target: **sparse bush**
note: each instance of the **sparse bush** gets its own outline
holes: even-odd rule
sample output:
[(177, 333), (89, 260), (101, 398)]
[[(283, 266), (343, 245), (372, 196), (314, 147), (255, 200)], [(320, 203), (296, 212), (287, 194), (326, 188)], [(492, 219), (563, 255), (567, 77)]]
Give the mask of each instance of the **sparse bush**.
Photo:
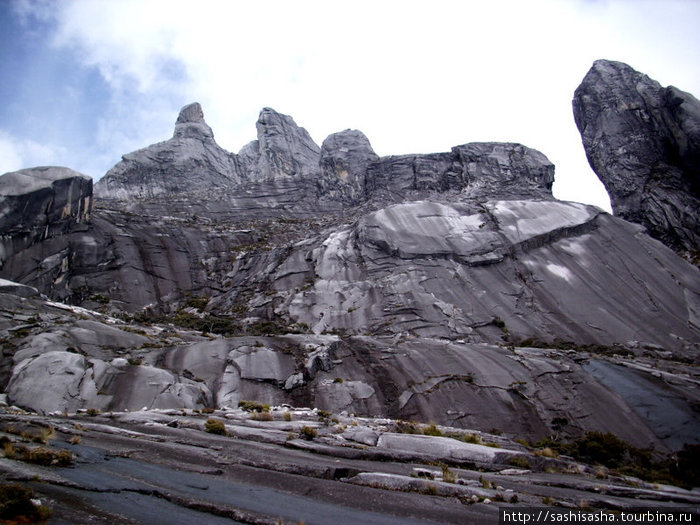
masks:
[(531, 465), (528, 459), (522, 455), (515, 455), (508, 459), (508, 463), (513, 466), (524, 469), (530, 469)]
[(86, 412), (87, 415), (91, 417), (94, 417), (100, 414), (100, 410), (93, 408), (88, 408)]
[(76, 435), (77, 436), (72, 436), (68, 442), (71, 444), (76, 445), (81, 443), (81, 437)]
[(344, 382), (343, 378), (339, 377), (336, 377), (333, 382), (334, 383), (342, 383)]
[(70, 466), (73, 462), (73, 454), (67, 450), (57, 450), (46, 447), (37, 447), (32, 449), (30, 448), (22, 447), (21, 452), (21, 460), (26, 462), (33, 463), (45, 466)]
[(304, 439), (310, 441), (317, 437), (317, 432), (313, 427), (307, 426), (303, 426), (300, 430), (300, 436)]
[(0, 485), (0, 519), (4, 523), (34, 523), (46, 521), (50, 516), (50, 509), (45, 506), (35, 505), (33, 501), (35, 497), (33, 490), (29, 487), (14, 483), (4, 483)]
[(201, 410), (201, 412), (204, 414), (210, 414), (215, 412), (214, 408), (206, 407)]
[(269, 412), (271, 407), (267, 404), (264, 404), (256, 401), (244, 400), (238, 401), (238, 407), (247, 412)]
[(274, 419), (272, 413), (268, 412), (254, 412), (252, 416), (251, 415), (251, 419), (258, 421), (273, 421)]
[(431, 423), (431, 424), (426, 426), (422, 428), (422, 432), (424, 435), (433, 436), (443, 436), (443, 434), (441, 430), (437, 427), (435, 423)]
[(221, 420), (210, 418), (205, 423), (205, 431), (209, 433), (220, 435), (226, 435), (226, 431), (225, 424)]
[(289, 411), (285, 411), (283, 415), (283, 419), (288, 422), (292, 420), (292, 416), (290, 412)]

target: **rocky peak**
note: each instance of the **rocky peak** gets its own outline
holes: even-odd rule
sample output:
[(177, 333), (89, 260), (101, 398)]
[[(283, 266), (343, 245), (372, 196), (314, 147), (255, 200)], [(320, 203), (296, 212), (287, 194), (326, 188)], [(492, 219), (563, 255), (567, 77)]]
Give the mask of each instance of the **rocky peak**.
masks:
[(204, 119), (204, 115), (200, 104), (195, 102), (182, 108), (176, 121), (173, 137), (166, 141), (155, 144), (123, 156), (121, 161), (111, 169), (107, 173), (96, 185), (97, 197), (124, 200), (135, 198), (150, 198), (169, 193), (180, 193), (214, 187), (228, 187), (240, 183), (244, 177), (236, 157), (222, 148), (215, 142), (213, 132)]
[(257, 149), (259, 156), (256, 163), (252, 168), (252, 178), (262, 180), (284, 177), (303, 177), (317, 174), (319, 170), (320, 149), (304, 128), (298, 126), (290, 116), (281, 114), (270, 108), (263, 108), (256, 123), (257, 133)]
[(368, 139), (361, 131), (348, 129), (344, 131), (332, 134), (324, 141), (321, 148), (320, 159), (321, 177), (318, 182), (321, 192), (333, 198), (351, 203), (358, 203), (366, 198), (365, 185), (365, 176), (369, 164), (379, 159), (373, 150)]
[(180, 111), (176, 123), (173, 138), (190, 138), (202, 140), (213, 140), (214, 137), (212, 129), (207, 125), (204, 119), (204, 114), (200, 104), (196, 102), (185, 106)]
[(613, 212), (622, 218), (645, 226), (650, 234), (676, 250), (695, 251), (700, 243), (700, 197), (700, 186), (697, 167), (700, 160), (700, 103), (695, 97), (674, 87), (665, 87), (624, 63), (598, 59), (592, 66), (575, 92), (573, 103), (574, 115), (590, 165), (604, 184), (610, 196)]

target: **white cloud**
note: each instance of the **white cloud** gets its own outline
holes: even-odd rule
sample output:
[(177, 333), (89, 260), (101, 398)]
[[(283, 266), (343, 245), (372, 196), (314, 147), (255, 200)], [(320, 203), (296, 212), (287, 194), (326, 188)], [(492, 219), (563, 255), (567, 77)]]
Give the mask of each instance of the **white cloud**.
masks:
[(47, 165), (57, 165), (56, 159), (66, 159), (67, 155), (67, 151), (63, 148), (42, 144), (29, 140), (23, 139), (19, 139), (0, 129), (0, 174), (18, 170), (29, 167)]
[(57, 28), (52, 42), (60, 49), (72, 49), (85, 67), (97, 67), (112, 90), (111, 101), (101, 116), (95, 141), (107, 159), (170, 136), (178, 108), (194, 100), (201, 102), (219, 143), (233, 152), (255, 137), (254, 123), (259, 109), (266, 105), (293, 116), (320, 143), (329, 133), (350, 127), (364, 131), (380, 155), (440, 151), (468, 141), (517, 141), (545, 152), (557, 166), (556, 195), (609, 207), (602, 187), (588, 167), (572, 117), (571, 100), (574, 90), (595, 58), (624, 60), (653, 77), (691, 91), (700, 85), (697, 63), (700, 41), (695, 28), (699, 5), (688, 2), (564, 2), (551, 0), (470, 2), (358, 1), (352, 3), (268, 1), (251, 2), (203, 1), (88, 0), (50, 4)]

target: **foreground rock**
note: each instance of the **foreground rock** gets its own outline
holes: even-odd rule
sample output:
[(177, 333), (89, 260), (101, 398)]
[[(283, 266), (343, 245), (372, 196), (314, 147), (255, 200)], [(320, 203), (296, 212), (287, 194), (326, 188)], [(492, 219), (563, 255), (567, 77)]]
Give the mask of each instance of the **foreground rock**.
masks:
[[(42, 413), (59, 413), (81, 410), (120, 411), (124, 410), (234, 408), (242, 401), (313, 406), (323, 410), (423, 421), (501, 433), (512, 438), (539, 439), (554, 434), (575, 437), (589, 430), (612, 432), (637, 446), (676, 451), (697, 438), (698, 420), (693, 406), (700, 401), (696, 386), (697, 374), (694, 365), (677, 362), (674, 354), (648, 345), (637, 348), (599, 345), (532, 348), (534, 342), (490, 344), (411, 336), (350, 336), (303, 334), (214, 337), (165, 325), (131, 325), (96, 312), (29, 297), (0, 293), (0, 334), (6, 345), (1, 370), (9, 402)], [(360, 443), (421, 452), (422, 442), (352, 430), (347, 439)], [(444, 459), (454, 461), (469, 453), (484, 463), (498, 459), (496, 450), (463, 445), (459, 450), (443, 449)], [(490, 329), (502, 334), (499, 328), (490, 324)]]
[(600, 60), (595, 62), (575, 92), (573, 103), (574, 115), (591, 166), (604, 184), (610, 196), (614, 213), (627, 220), (644, 225), (650, 234), (675, 249), (693, 253), (700, 247), (700, 185), (698, 179), (698, 167), (700, 163), (700, 103), (695, 97), (672, 86), (666, 87), (620, 62)]
[[(0, 481), (30, 485), (41, 504), (51, 510), (52, 521), (74, 523), (231, 523), (326, 523), (353, 524), (498, 523), (498, 506), (507, 505), (515, 510), (548, 504), (553, 512), (584, 509), (616, 511), (648, 505), (671, 512), (699, 504), (698, 492), (622, 476), (602, 466), (594, 467), (566, 458), (543, 457), (542, 450), (531, 450), (498, 435), (462, 432), (448, 427), (424, 426), (424, 430), (453, 437), (395, 433), (406, 424), (388, 419), (368, 419), (286, 406), (252, 413), (237, 409), (219, 411), (163, 410), (40, 417), (5, 408), (0, 416), (0, 434), (10, 455), (0, 461)], [(351, 437), (364, 432), (380, 436), (375, 445), (358, 444)], [(42, 456), (17, 451), (42, 448)], [(45, 467), (36, 463), (39, 457), (46, 458)]]

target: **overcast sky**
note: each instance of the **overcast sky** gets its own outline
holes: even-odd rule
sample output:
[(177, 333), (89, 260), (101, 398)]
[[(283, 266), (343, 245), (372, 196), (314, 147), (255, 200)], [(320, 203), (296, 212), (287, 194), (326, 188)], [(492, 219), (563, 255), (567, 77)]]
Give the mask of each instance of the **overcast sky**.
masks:
[(664, 85), (672, 84), (697, 96), (700, 92), (700, 1), (565, 1), (439, 1), (253, 1), (101, 0), (27, 1), (0, 0), (0, 173), (38, 165), (64, 165), (99, 179), (124, 154), (170, 137), (180, 107), (198, 100), (220, 146), (234, 152), (256, 137), (255, 122), (261, 108), (267, 106), (292, 116), (320, 144), (328, 134), (348, 128), (363, 130), (379, 155), (448, 151), (452, 146), (475, 141), (514, 141), (541, 150), (556, 166), (555, 196), (610, 208), (606, 194), (588, 166), (571, 110), (573, 92), (596, 58), (624, 61)]

